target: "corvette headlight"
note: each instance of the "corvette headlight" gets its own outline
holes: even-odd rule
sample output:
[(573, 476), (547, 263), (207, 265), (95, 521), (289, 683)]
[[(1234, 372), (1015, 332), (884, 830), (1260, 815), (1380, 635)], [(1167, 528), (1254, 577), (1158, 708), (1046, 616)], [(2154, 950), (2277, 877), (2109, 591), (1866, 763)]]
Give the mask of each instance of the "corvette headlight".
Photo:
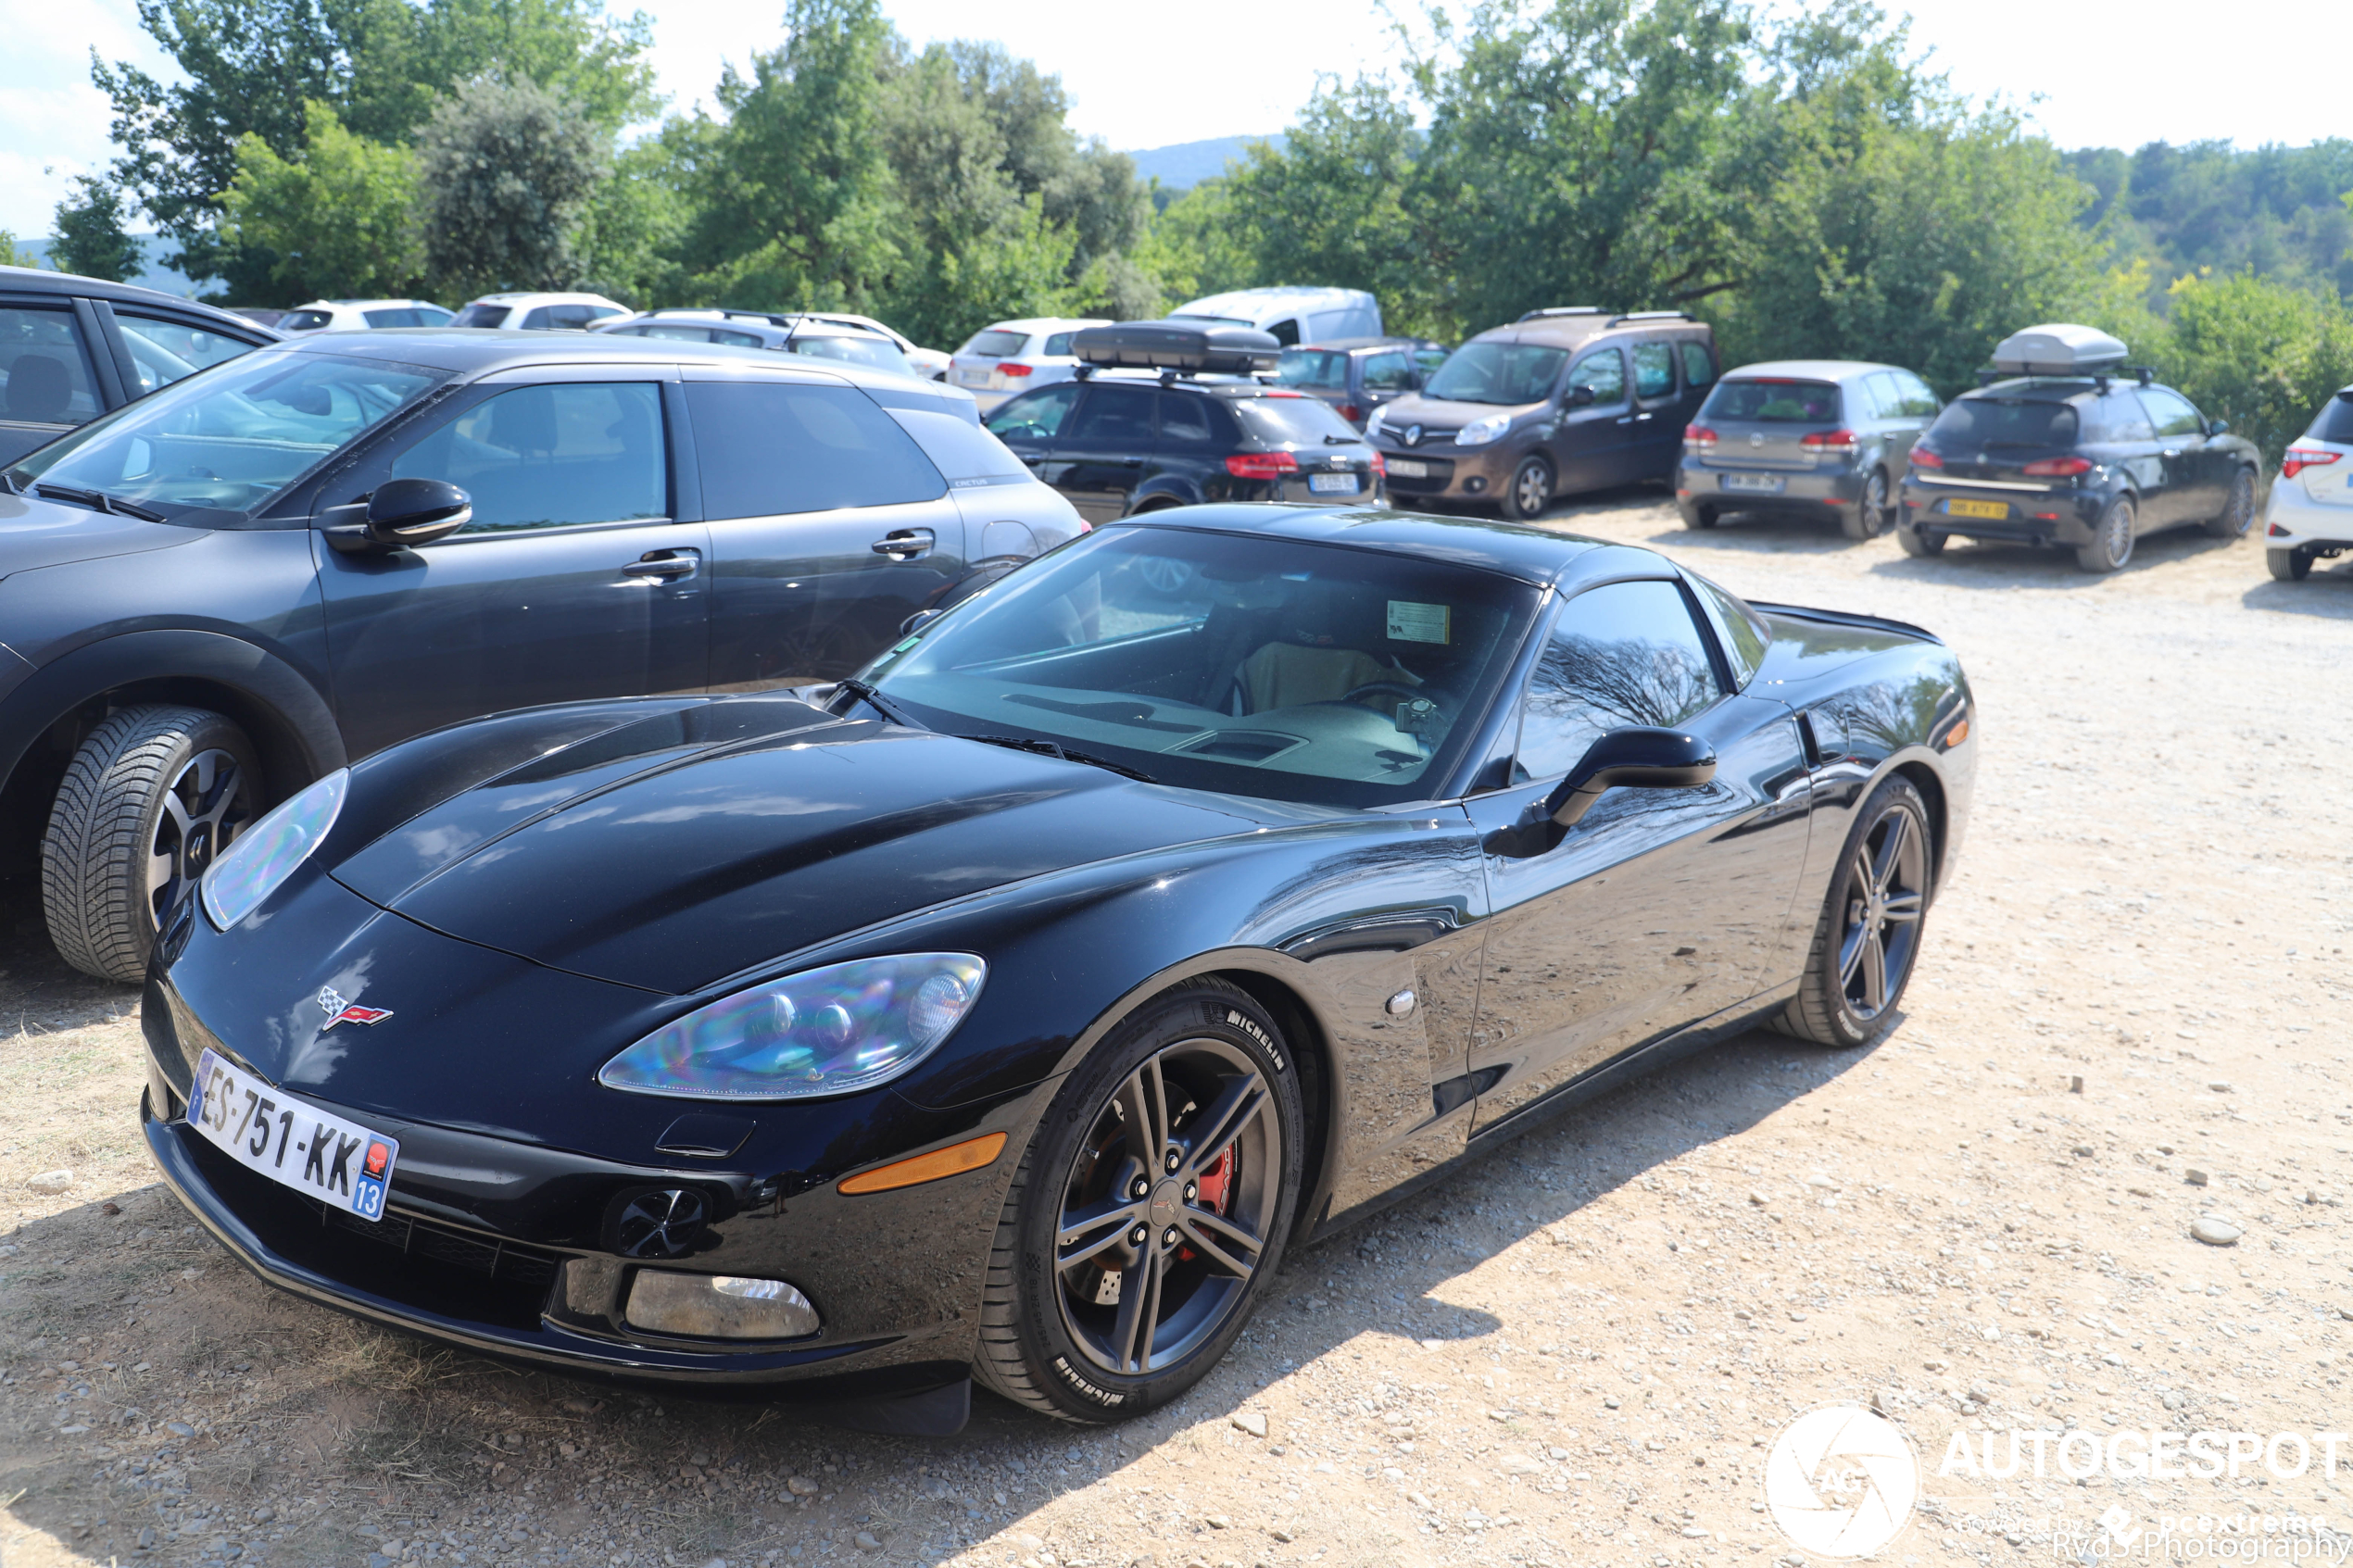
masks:
[(241, 834), (211, 867), (202, 882), (201, 898), (214, 924), (226, 931), (243, 920), (274, 892), (322, 841), (338, 816), (347, 792), (348, 770), (337, 769), (280, 805)]
[(1476, 446), (1491, 444), (1502, 438), (1511, 427), (1512, 415), (1499, 414), (1470, 422), (1457, 431), (1454, 439), (1458, 446)]
[(947, 1038), (976, 1001), (988, 967), (976, 955), (929, 953), (875, 958), (821, 967), (738, 992), (679, 1018), (630, 1047), (601, 1068), (598, 1081), (615, 1089), (664, 1096), (747, 1100), (800, 1099), (840, 1095), (878, 1085), (911, 1070)]

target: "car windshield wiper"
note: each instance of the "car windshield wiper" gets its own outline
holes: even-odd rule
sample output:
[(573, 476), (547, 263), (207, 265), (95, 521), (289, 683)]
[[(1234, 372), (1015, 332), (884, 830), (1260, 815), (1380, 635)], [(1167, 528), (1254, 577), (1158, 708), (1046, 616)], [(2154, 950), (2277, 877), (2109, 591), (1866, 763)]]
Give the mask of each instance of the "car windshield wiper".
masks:
[(835, 684), (837, 691), (846, 691), (864, 701), (890, 721), (908, 728), (920, 730), (927, 728), (907, 716), (893, 704), (885, 699), (872, 684), (862, 680), (849, 677)]
[(1051, 741), (990, 734), (973, 734), (958, 737), (964, 739), (1100, 768), (1134, 780), (1149, 784), (1157, 783), (1151, 775), (1131, 767), (1087, 753), (1067, 748)]
[(34, 495), (82, 505), (99, 512), (124, 515), (155, 523), (168, 521), (163, 514), (142, 505), (109, 495), (98, 490), (36, 482), (32, 488)]

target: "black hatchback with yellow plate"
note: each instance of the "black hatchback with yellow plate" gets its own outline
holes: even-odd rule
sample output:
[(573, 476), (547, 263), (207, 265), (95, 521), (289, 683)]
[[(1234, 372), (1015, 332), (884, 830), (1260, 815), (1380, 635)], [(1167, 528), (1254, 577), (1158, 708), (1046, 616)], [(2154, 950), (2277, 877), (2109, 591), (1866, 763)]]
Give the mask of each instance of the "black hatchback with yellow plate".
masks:
[(1937, 555), (1951, 535), (2071, 548), (2083, 571), (2108, 573), (2125, 566), (2139, 536), (2177, 525), (2196, 525), (2224, 540), (2246, 534), (2254, 519), (2259, 450), (2142, 369), (2126, 369), (2124, 344), (2088, 326), (2045, 323), (2011, 335), (1994, 349), (1995, 380), (1952, 401), (1912, 448), (1901, 492), (1897, 540), (1909, 556)]

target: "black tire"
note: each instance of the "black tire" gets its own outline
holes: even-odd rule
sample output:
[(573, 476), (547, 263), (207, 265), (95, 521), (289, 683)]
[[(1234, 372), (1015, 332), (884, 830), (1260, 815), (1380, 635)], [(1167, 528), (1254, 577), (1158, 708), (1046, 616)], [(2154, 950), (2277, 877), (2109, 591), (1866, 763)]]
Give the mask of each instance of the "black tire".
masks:
[(2312, 553), (2304, 550), (2273, 548), (2266, 551), (2267, 567), (2271, 577), (2280, 582), (2300, 582), (2309, 577), (2316, 558)]
[(1504, 517), (1514, 521), (1531, 521), (1541, 516), (1553, 502), (1554, 477), (1550, 461), (1540, 454), (1529, 454), (1516, 465), (1503, 495), (1501, 504)]
[[(1242, 990), (1221, 981), (1197, 981), (1155, 997), (1115, 1028), (1063, 1084), (1023, 1157), (1000, 1217), (981, 1310), (975, 1375), (986, 1386), (1036, 1411), (1072, 1423), (1097, 1424), (1124, 1421), (1176, 1399), (1219, 1361), (1281, 1265), (1302, 1181), (1304, 1120), (1295, 1065), (1272, 1017)], [(1162, 1123), (1149, 1164), (1126, 1135), (1139, 1120)]]
[(2092, 540), (2075, 550), (2076, 560), (2081, 570), (2099, 575), (2120, 571), (2131, 560), (2136, 539), (2136, 511), (2132, 498), (2120, 495), (2108, 504), (2094, 527)]
[(90, 733), (75, 754), (57, 794), (42, 847), (43, 898), (47, 927), (61, 956), (75, 968), (102, 978), (134, 984), (143, 980), (159, 919), (235, 834), (259, 814), (261, 780), (253, 749), (241, 729), (220, 714), (183, 706), (139, 706), (114, 712)]
[(2255, 479), (2251, 472), (2242, 469), (2233, 479), (2222, 512), (2201, 525), (2209, 536), (2224, 540), (2234, 540), (2247, 533), (2255, 519)]
[(1712, 530), (1718, 525), (1718, 514), (1714, 507), (1703, 504), (1690, 504), (1678, 508), (1685, 528), (1695, 530)]
[(1798, 992), (1776, 1024), (1781, 1031), (1815, 1044), (1842, 1048), (1869, 1045), (1891, 1028), (1920, 947), (1934, 865), (1927, 809), (1916, 787), (1899, 775), (1876, 787), (1858, 814), (1834, 871)]
[(1945, 547), (1948, 536), (1938, 533), (1924, 533), (1915, 528), (1898, 523), (1894, 530), (1899, 546), (1906, 556), (1925, 558), (1942, 554)]
[(1877, 537), (1892, 524), (1892, 515), (1888, 482), (1884, 471), (1874, 469), (1867, 478), (1864, 492), (1851, 513), (1841, 512), (1841, 530), (1848, 539), (1862, 541)]

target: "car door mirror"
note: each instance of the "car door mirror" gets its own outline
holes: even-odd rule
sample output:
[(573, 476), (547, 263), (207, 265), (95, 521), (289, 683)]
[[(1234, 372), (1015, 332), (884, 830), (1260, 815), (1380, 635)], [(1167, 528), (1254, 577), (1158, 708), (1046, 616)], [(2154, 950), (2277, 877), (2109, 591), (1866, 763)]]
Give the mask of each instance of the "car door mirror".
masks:
[(368, 500), (365, 532), (369, 543), (388, 550), (412, 547), (444, 538), (466, 526), (472, 520), (471, 498), (463, 489), (444, 481), (422, 478), (405, 478), (389, 480), (375, 490)]
[(1606, 790), (1616, 787), (1687, 788), (1708, 784), (1716, 774), (1717, 758), (1707, 743), (1688, 734), (1650, 726), (1627, 726), (1602, 734), (1544, 802), (1544, 812), (1556, 826), (1573, 827)]
[(1564, 406), (1572, 408), (1592, 406), (1598, 399), (1593, 386), (1580, 384), (1568, 389), (1563, 399)]
[(2211, 435), (2220, 435), (2227, 433), (2230, 427), (2226, 420), (2216, 419), (2210, 422), (2208, 433)]

